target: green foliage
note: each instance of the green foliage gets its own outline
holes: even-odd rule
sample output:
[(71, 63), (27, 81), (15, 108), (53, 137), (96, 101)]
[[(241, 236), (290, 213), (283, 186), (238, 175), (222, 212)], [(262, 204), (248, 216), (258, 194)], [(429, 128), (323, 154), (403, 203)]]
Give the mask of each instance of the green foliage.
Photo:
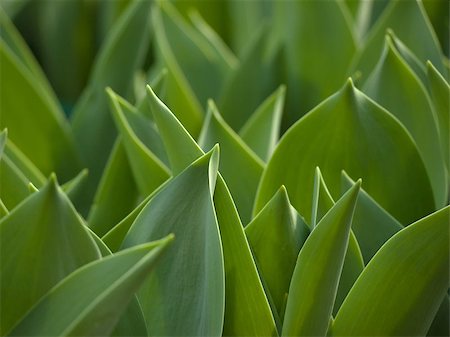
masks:
[(65, 1), (55, 4), (20, 0), (0, 0), (0, 336), (443, 336), (449, 334), (449, 120), (448, 45), (445, 41), (447, 16), (442, 3), (417, 0), (277, 1), (154, 1), (128, 0), (106, 1)]

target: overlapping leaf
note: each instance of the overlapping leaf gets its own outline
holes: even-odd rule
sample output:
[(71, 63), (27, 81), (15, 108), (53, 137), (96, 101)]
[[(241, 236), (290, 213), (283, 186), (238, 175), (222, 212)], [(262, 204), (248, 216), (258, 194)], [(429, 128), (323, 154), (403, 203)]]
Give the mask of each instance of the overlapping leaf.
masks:
[(344, 302), (336, 317), (332, 330), (332, 336), (425, 336), (449, 286), (449, 257), (448, 253), (449, 245), (449, 233), (448, 220), (450, 216), (450, 206), (440, 210), (420, 220), (397, 233), (384, 245), (367, 266)]
[(255, 211), (259, 211), (280, 185), (284, 184), (289, 191), (292, 204), (309, 220), (315, 166), (320, 167), (332, 195), (339, 195), (341, 169), (346, 170), (350, 175), (364, 179), (367, 192), (384, 208), (403, 223), (409, 223), (431, 212), (434, 208), (433, 195), (426, 171), (415, 144), (402, 125), (386, 111), (354, 87), (350, 79), (341, 90), (311, 111), (288, 130), (279, 143), (262, 176), (256, 200)]

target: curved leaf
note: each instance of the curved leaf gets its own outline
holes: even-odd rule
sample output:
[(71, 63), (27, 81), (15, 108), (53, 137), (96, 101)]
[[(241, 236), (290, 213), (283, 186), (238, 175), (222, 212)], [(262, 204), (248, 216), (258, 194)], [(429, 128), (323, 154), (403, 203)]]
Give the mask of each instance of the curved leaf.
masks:
[(292, 204), (302, 214), (309, 215), (311, 208), (311, 199), (314, 170), (316, 166), (320, 166), (330, 191), (333, 195), (339, 195), (341, 170), (346, 170), (350, 175), (360, 177), (365, 180), (366, 190), (388, 211), (403, 222), (408, 223), (434, 210), (433, 196), (427, 174), (414, 142), (401, 124), (387, 112), (354, 87), (351, 79), (341, 90), (326, 100), (296, 123), (282, 138), (272, 156), (261, 179), (254, 211), (259, 211), (272, 194), (284, 183), (289, 192)]
[(449, 233), (448, 220), (450, 216), (450, 207), (448, 206), (420, 220), (397, 233), (380, 249), (367, 266), (347, 297), (337, 315), (332, 330), (334, 336), (425, 336), (449, 286), (449, 257), (448, 253), (449, 245)]
[(212, 200), (212, 194), (214, 190), (218, 164), (218, 151), (216, 147), (211, 152), (200, 158), (179, 175), (175, 177), (153, 196), (135, 220), (123, 242), (122, 247), (128, 247), (158, 238), (172, 232), (178, 237), (174, 246), (163, 259), (152, 275), (145, 283), (139, 297), (150, 334), (161, 336), (191, 336), (195, 335), (220, 336), (223, 328), (224, 298), (225, 297), (223, 259), (220, 237)]
[(364, 86), (364, 92), (394, 115), (408, 129), (415, 141), (428, 173), (433, 189), (436, 206), (441, 208), (447, 201), (447, 178), (441, 148), (436, 118), (425, 88), (417, 77), (408, 66), (394, 47), (392, 40), (388, 35), (382, 57)]
[(109, 335), (135, 293), (144, 281), (166, 248), (173, 241), (173, 234), (159, 241), (141, 245), (91, 263), (75, 271), (50, 290), (11, 332), (10, 336), (90, 336)]
[[(219, 173), (214, 194), (214, 204), (222, 242), (225, 272), (225, 310), (223, 335), (230, 336), (277, 336), (276, 326), (252, 257), (239, 216), (229, 191), (223, 179)], [(182, 125), (170, 111), (156, 96), (148, 86), (149, 97), (157, 125), (163, 139), (172, 169), (175, 174), (181, 171), (193, 161), (204, 153)]]
[(280, 129), (285, 96), (286, 87), (282, 85), (258, 107), (239, 132), (239, 134), (243, 141), (265, 162), (269, 160), (279, 139)]
[(283, 185), (272, 198), (256, 216), (245, 229), (246, 234), (262, 279), (265, 286), (266, 293), (271, 300), (274, 316), (278, 317), (280, 331), (283, 318), (289, 286), (299, 252), (310, 232), (309, 228), (291, 205), (286, 190)]
[(352, 218), (361, 182), (359, 181), (342, 197), (322, 219), (313, 230), (300, 251), (291, 281), (282, 333), (283, 336), (325, 336), (328, 329), (345, 255), (347, 248)]
[[(365, 262), (368, 262), (388, 239), (403, 228), (401, 224), (381, 207), (376, 201), (371, 198), (363, 188), (359, 193), (358, 202), (353, 216), (352, 229), (356, 236)], [(355, 183), (343, 170), (341, 179), (342, 183), (342, 192), (346, 191)]]
[(100, 257), (98, 249), (69, 200), (57, 185), (54, 177), (39, 191), (34, 193), (10, 213), (0, 221), (0, 242), (1, 252), (0, 256), (1, 280), (1, 314), (0, 326), (2, 334), (8, 332), (31, 307), (38, 300), (57, 283), (73, 271), (83, 265)]
[(247, 224), (250, 221), (252, 209), (257, 188), (263, 169), (264, 163), (256, 155), (226, 123), (219, 113), (214, 104), (210, 100), (208, 110), (208, 114), (205, 121), (198, 141), (203, 150), (207, 150), (217, 143), (221, 146), (223, 159), (220, 163), (219, 169), (228, 183), (230, 190), (243, 222)]

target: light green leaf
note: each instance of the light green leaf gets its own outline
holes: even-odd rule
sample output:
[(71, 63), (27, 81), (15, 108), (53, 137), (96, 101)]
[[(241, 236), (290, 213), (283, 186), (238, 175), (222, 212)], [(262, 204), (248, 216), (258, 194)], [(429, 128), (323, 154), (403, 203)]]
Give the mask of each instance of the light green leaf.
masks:
[(7, 139), (7, 129), (3, 129), (0, 133), (0, 160), (3, 154)]
[(444, 156), (446, 162), (448, 175), (450, 175), (450, 143), (450, 104), (449, 100), (450, 94), (450, 87), (448, 83), (444, 78), (437, 70), (432, 63), (428, 61), (427, 64), (428, 87), (435, 110), (437, 114), (437, 118), (438, 122)]
[(310, 215), (314, 170), (316, 166), (320, 167), (332, 195), (339, 196), (341, 170), (345, 170), (352, 176), (364, 178), (366, 190), (388, 211), (404, 223), (409, 223), (431, 212), (434, 208), (433, 195), (425, 168), (413, 140), (399, 122), (386, 111), (354, 87), (349, 79), (344, 87), (311, 111), (288, 130), (280, 141), (262, 176), (258, 192), (254, 211), (258, 212), (279, 187), (284, 184), (289, 192), (292, 204), (301, 214)]
[(146, 196), (152, 192), (160, 185), (169, 178), (170, 174), (169, 170), (150, 149), (145, 146), (141, 140), (137, 137), (125, 116), (125, 110), (122, 109), (123, 104), (120, 104), (120, 99), (112, 90), (108, 89), (108, 94), (110, 98), (111, 107), (117, 127), (122, 137), (124, 146), (132, 172), (141, 195)]
[(99, 250), (69, 200), (57, 185), (54, 175), (47, 184), (38, 192), (34, 193), (16, 208), (0, 221), (0, 242), (1, 252), (0, 256), (1, 280), (1, 312), (0, 329), (2, 334), (7, 333), (32, 306), (38, 300), (57, 283), (73, 271), (83, 265), (100, 257)]
[[(403, 228), (401, 224), (381, 207), (363, 188), (359, 193), (358, 202), (353, 216), (352, 229), (356, 236), (365, 262), (368, 263), (375, 254), (388, 239)], [(343, 170), (341, 179), (342, 183), (342, 192), (346, 191), (355, 183)]]
[(282, 333), (283, 336), (325, 336), (328, 328), (337, 291), (348, 243), (352, 218), (361, 182), (358, 181), (331, 209), (316, 226), (307, 239), (299, 254), (291, 282)]
[(448, 272), (449, 260), (448, 250), (449, 246), (449, 233), (448, 220), (450, 216), (450, 207), (447, 206), (400, 231), (389, 240), (385, 244), (373, 258), (362, 273), (343, 304), (336, 317), (332, 330), (334, 336), (424, 336), (427, 332), (449, 286)]
[[(230, 336), (277, 336), (276, 326), (252, 257), (236, 207), (225, 183), (221, 175), (219, 174), (214, 195), (214, 203), (222, 241), (225, 271), (225, 310), (223, 335)], [(148, 87), (149, 98), (152, 106), (154, 116), (166, 148), (172, 170), (175, 174), (181, 171), (193, 161), (204, 154), (201, 149), (172, 113), (155, 95), (152, 90)]]
[(262, 161), (242, 140), (231, 128), (220, 115), (214, 103), (210, 101), (208, 109), (208, 113), (201, 132), (198, 143), (205, 150), (210, 149), (214, 144), (219, 143), (221, 147), (223, 160), (220, 163), (219, 169), (228, 185), (241, 217), (246, 225), (251, 219), (251, 214), (255, 196), (264, 165)]
[(280, 130), (284, 104), (285, 94), (285, 86), (282, 85), (258, 107), (239, 132), (239, 134), (243, 141), (265, 162), (270, 158), (279, 139)]
[[(333, 315), (336, 314), (339, 308), (356, 280), (364, 268), (364, 262), (358, 242), (352, 230), (350, 230), (348, 245), (345, 256), (333, 309)], [(314, 228), (317, 224), (335, 204), (334, 200), (330, 194), (321, 174), (320, 169), (317, 167), (315, 172), (312, 208), (311, 227)], [(351, 184), (348, 189), (349, 189), (355, 184)]]
[(343, 3), (336, 0), (328, 1), (279, 1), (275, 3), (274, 31), (275, 37), (285, 49), (287, 96), (287, 113), (284, 126), (286, 128), (328, 96), (337, 90), (345, 80), (350, 61), (356, 50), (356, 46), (351, 25), (351, 18)]
[(79, 172), (79, 174), (61, 186), (62, 189), (73, 203), (74, 203), (75, 207), (80, 201), (79, 197), (86, 182), (88, 175), (88, 171), (87, 169), (83, 169), (83, 170)]
[[(162, 260), (160, 265), (156, 268), (139, 293), (139, 297), (150, 334), (161, 336), (191, 336), (195, 335), (220, 336), (222, 332), (225, 294), (223, 259), (220, 237), (212, 199), (218, 166), (218, 150), (216, 146), (212, 151), (199, 159), (163, 187), (148, 203), (137, 217), (124, 240), (122, 247), (128, 247), (164, 236), (169, 232), (173, 232), (177, 237), (174, 246)], [(183, 269), (183, 277), (178, 273)]]
[(45, 175), (55, 171), (63, 181), (68, 179), (78, 171), (79, 164), (72, 135), (68, 124), (61, 110), (35, 78), (34, 74), (25, 66), (4, 42), (0, 39), (0, 63), (2, 64), (1, 81), (9, 84), (0, 86), (0, 108), (2, 115), (0, 122), (0, 129), (8, 126), (8, 136)]
[(366, 78), (370, 73), (378, 61), (382, 51), (385, 34), (388, 28), (395, 32), (398, 38), (402, 40), (423, 63), (430, 59), (440, 71), (444, 73), (444, 67), (442, 59), (442, 53), (436, 36), (426, 14), (421, 1), (417, 0), (408, 1), (398, 0), (394, 0), (389, 2), (386, 8), (376, 23), (370, 31), (363, 46), (356, 55), (352, 63), (352, 69), (361, 71), (362, 76)]
[(109, 335), (135, 293), (144, 281), (162, 254), (173, 239), (173, 234), (159, 241), (141, 245), (91, 263), (75, 271), (63, 280), (42, 298), (40, 302), (31, 310), (11, 333), (11, 336), (90, 336)]
[(309, 228), (291, 205), (286, 190), (283, 185), (245, 229), (245, 232), (254, 256), (257, 266), (265, 287), (266, 293), (271, 301), (272, 309), (274, 316), (278, 318), (279, 331), (281, 332), (281, 325), (282, 321), (291, 279), (299, 252), (310, 232)]
[[(235, 70), (229, 74), (218, 103), (222, 115), (229, 125), (236, 131), (240, 130), (251, 115), (253, 111), (258, 108), (262, 101), (276, 89), (279, 84), (277, 70), (276, 66), (280, 63), (280, 50), (275, 47), (270, 50), (268, 35), (268, 26), (261, 26), (256, 32), (249, 42), (247, 47), (243, 54), (241, 62)], [(236, 99), (240, 97), (245, 97), (245, 99)]]
[(0, 200), (0, 220), (5, 216), (9, 214), (9, 211), (8, 210), (1, 199)]
[(166, 15), (164, 9), (165, 2), (162, 1), (158, 3), (163, 7), (154, 9), (152, 17), (154, 24), (155, 33), (157, 44), (157, 51), (160, 55), (160, 59), (164, 61), (164, 65), (167, 69), (166, 95), (168, 104), (192, 135), (198, 135), (201, 126), (204, 113), (203, 112), (202, 106), (189, 83), (180, 65), (178, 64), (176, 54), (172, 49), (169, 40), (170, 36), (170, 32), (166, 32), (166, 28), (164, 24), (164, 18)]
[(85, 203), (84, 208), (87, 210), (103, 171), (117, 134), (114, 123), (109, 111), (108, 98), (104, 91), (107, 85), (120, 95), (127, 96), (131, 91), (134, 72), (142, 63), (150, 41), (149, 37), (150, 29), (149, 25), (150, 11), (152, 1), (144, 1), (134, 0), (111, 29), (111, 31), (102, 46), (95, 63), (88, 84), (74, 109), (72, 121), (72, 126), (79, 150), (90, 173), (85, 191)]
[(122, 139), (120, 137), (116, 142), (104, 171), (101, 181), (88, 217), (88, 225), (97, 235), (102, 236), (129, 213), (138, 202), (139, 193), (128, 160), (124, 147)]
[(428, 173), (433, 190), (436, 207), (442, 207), (447, 201), (447, 178), (442, 154), (436, 117), (425, 89), (419, 79), (411, 70), (396, 50), (389, 35), (386, 39), (385, 48), (379, 62), (365, 84), (363, 91), (399, 119), (402, 124), (408, 129), (415, 141)]

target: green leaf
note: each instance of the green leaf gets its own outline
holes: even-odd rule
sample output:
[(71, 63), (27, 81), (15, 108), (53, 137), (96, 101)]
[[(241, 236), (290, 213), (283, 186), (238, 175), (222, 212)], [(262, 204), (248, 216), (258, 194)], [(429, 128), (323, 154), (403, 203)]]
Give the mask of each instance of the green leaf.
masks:
[(449, 286), (448, 277), (449, 256), (448, 251), (449, 233), (448, 220), (450, 216), (450, 208), (448, 206), (420, 220), (397, 233), (382, 247), (369, 263), (352, 289), (339, 311), (332, 328), (333, 336), (425, 336)]
[(450, 92), (450, 87), (448, 83), (444, 78), (437, 70), (432, 63), (428, 61), (427, 65), (428, 87), (435, 110), (436, 110), (442, 146), (447, 168), (448, 175), (450, 176), (450, 146), (449, 142), (450, 136), (450, 104), (449, 100)]
[(280, 129), (285, 96), (286, 87), (282, 85), (258, 107), (239, 132), (239, 134), (243, 141), (265, 162), (269, 160), (279, 139)]
[(331, 209), (322, 219), (313, 230), (300, 251), (295, 268), (290, 287), (282, 333), (283, 336), (325, 336), (328, 329), (340, 277), (347, 248), (352, 218), (361, 182), (358, 181)]
[(1, 321), (0, 329), (2, 334), (7, 333), (32, 306), (39, 299), (57, 283), (73, 271), (83, 265), (100, 257), (99, 250), (69, 200), (57, 185), (54, 176), (40, 191), (33, 194), (0, 221), (0, 242), (1, 252), (0, 256), (1, 284)]
[(370, 31), (363, 46), (355, 56), (352, 67), (353, 71), (359, 70), (363, 77), (367, 77), (375, 66), (382, 52), (385, 34), (387, 29), (391, 29), (411, 50), (419, 59), (423, 63), (430, 59), (440, 71), (444, 73), (444, 67), (442, 59), (442, 53), (436, 36), (426, 14), (421, 1), (414, 0), (414, 1), (393, 0), (389, 2), (386, 8), (374, 26)]
[(221, 145), (223, 159), (220, 163), (219, 169), (228, 185), (241, 217), (246, 225), (251, 219), (251, 214), (255, 196), (264, 165), (262, 161), (242, 140), (231, 128), (220, 115), (215, 105), (210, 100), (207, 116), (202, 129), (199, 139), (199, 144), (204, 150), (208, 150), (217, 143)]
[(144, 1), (134, 0), (114, 25), (99, 52), (88, 84), (74, 109), (72, 121), (72, 126), (80, 153), (82, 153), (84, 162), (90, 173), (87, 186), (85, 190), (85, 203), (84, 208), (87, 210), (103, 171), (117, 134), (113, 121), (108, 108), (108, 97), (105, 93), (105, 87), (109, 86), (120, 95), (127, 96), (131, 91), (134, 72), (141, 64), (148, 49), (150, 29), (149, 24), (151, 1)]
[(0, 108), (2, 115), (0, 122), (0, 130), (8, 126), (8, 136), (45, 175), (55, 171), (63, 181), (68, 179), (76, 173), (80, 167), (73, 139), (69, 126), (60, 108), (36, 78), (34, 74), (25, 66), (4, 42), (0, 39), (0, 63), (2, 64), (1, 81), (9, 84), (0, 86)]
[[(287, 103), (287, 111), (285, 128), (290, 125), (329, 95), (338, 90), (347, 75), (347, 68), (352, 57), (356, 50), (356, 46), (351, 25), (351, 18), (343, 3), (336, 0), (328, 1), (280, 1), (275, 3), (274, 22), (273, 30), (276, 38), (285, 49), (285, 59), (287, 70)], [(332, 54), (332, 62), (329, 61)]]
[(279, 186), (284, 184), (289, 192), (292, 204), (301, 214), (310, 216), (314, 170), (316, 166), (320, 167), (332, 195), (339, 196), (341, 170), (346, 170), (350, 175), (364, 178), (366, 190), (388, 211), (404, 223), (409, 223), (429, 213), (434, 209), (433, 196), (428, 177), (414, 142), (401, 124), (386, 111), (354, 87), (350, 79), (345, 86), (306, 115), (287, 131), (279, 143), (263, 174), (256, 199), (255, 212), (259, 211)]
[(444, 298), (434, 319), (428, 331), (427, 336), (446, 336), (450, 335), (450, 301), (448, 293), (444, 295)]
[(9, 211), (8, 210), (1, 199), (0, 200), (0, 220), (4, 217), (9, 214)]
[[(365, 263), (368, 263), (375, 254), (388, 239), (403, 228), (401, 224), (381, 207), (363, 188), (359, 193), (358, 202), (353, 216), (352, 229), (357, 238)], [(342, 183), (342, 192), (346, 191), (355, 183), (343, 170), (341, 179)]]
[(11, 336), (90, 336), (109, 335), (135, 293), (144, 281), (162, 254), (173, 239), (173, 234), (159, 241), (141, 245), (91, 263), (75, 271), (63, 280), (42, 298), (36, 306), (31, 310), (11, 333)]
[[(170, 33), (166, 32), (166, 28), (164, 24), (164, 18), (165, 14), (164, 9), (155, 7), (152, 17), (154, 23), (155, 35), (157, 43), (158, 52), (167, 70), (166, 95), (168, 104), (189, 131), (191, 133), (195, 135), (199, 133), (204, 113), (201, 104), (195, 94), (177, 60), (176, 54), (172, 49), (170, 43)], [(159, 4), (164, 7), (164, 2), (160, 1)]]
[(82, 188), (85, 183), (88, 176), (88, 171), (87, 169), (83, 169), (79, 174), (61, 186), (63, 190), (72, 202), (76, 205), (79, 196)]
[(280, 331), (287, 297), (289, 286), (299, 252), (310, 232), (304, 221), (290, 204), (286, 189), (282, 186), (277, 192), (245, 229), (245, 232), (254, 255), (257, 266), (265, 287), (266, 293), (271, 300), (272, 308), (275, 317), (278, 317)]
[[(160, 185), (170, 177), (170, 171), (158, 157), (148, 148), (142, 142), (131, 127), (125, 115), (126, 110), (121, 109), (124, 105), (120, 103), (121, 99), (111, 90), (107, 89), (110, 99), (111, 107), (118, 130), (121, 135), (130, 166), (138, 188), (142, 195), (146, 196), (152, 192)], [(127, 113), (130, 114), (129, 110)]]
[(3, 154), (7, 139), (7, 129), (5, 129), (0, 132), (0, 160)]
[[(222, 332), (225, 294), (223, 260), (220, 237), (212, 199), (218, 166), (218, 150), (216, 146), (212, 151), (199, 159), (163, 187), (148, 203), (137, 217), (124, 240), (122, 247), (128, 247), (158, 238), (172, 232), (178, 237), (173, 247), (156, 268), (139, 293), (139, 297), (150, 334), (161, 336), (166, 335), (191, 336), (195, 335), (220, 336)], [(180, 270), (184, 271), (181, 278), (179, 274)]]
[(425, 88), (400, 55), (395, 48), (389, 35), (386, 39), (385, 48), (379, 62), (365, 84), (363, 91), (395, 116), (408, 129), (415, 141), (428, 173), (433, 190), (436, 207), (442, 207), (447, 201), (447, 189), (448, 183), (441, 148), (436, 118)]
[[(340, 306), (358, 277), (364, 268), (364, 262), (358, 242), (352, 230), (350, 230), (348, 245), (340, 278), (333, 310), (333, 315), (336, 314)], [(330, 194), (321, 174), (320, 169), (317, 167), (315, 172), (314, 183), (312, 214), (311, 219), (311, 227), (314, 228), (317, 224), (335, 204), (333, 199)], [(351, 184), (350, 188), (355, 184)]]
[(124, 147), (122, 139), (118, 138), (106, 166), (91, 208), (88, 218), (88, 225), (94, 232), (100, 236), (104, 235), (108, 231), (131, 211), (138, 201), (139, 194)]
[[(229, 125), (236, 131), (242, 128), (251, 115), (253, 111), (258, 108), (262, 101), (276, 89), (279, 84), (276, 65), (280, 64), (280, 50), (276, 48), (270, 49), (267, 26), (262, 26), (249, 41), (248, 45), (243, 54), (241, 62), (234, 71), (230, 73), (224, 87), (218, 103), (222, 115)], [(236, 99), (239, 97), (245, 97), (245, 99)]]
[[(276, 326), (252, 257), (241, 222), (232, 198), (221, 175), (219, 174), (214, 195), (214, 203), (218, 221), (223, 250), (225, 273), (225, 310), (223, 335), (230, 336), (277, 336)], [(148, 86), (149, 97), (152, 107), (154, 116), (164, 142), (171, 165), (172, 170), (175, 174), (181, 171), (193, 161), (204, 154), (201, 149), (172, 113), (156, 96)]]

